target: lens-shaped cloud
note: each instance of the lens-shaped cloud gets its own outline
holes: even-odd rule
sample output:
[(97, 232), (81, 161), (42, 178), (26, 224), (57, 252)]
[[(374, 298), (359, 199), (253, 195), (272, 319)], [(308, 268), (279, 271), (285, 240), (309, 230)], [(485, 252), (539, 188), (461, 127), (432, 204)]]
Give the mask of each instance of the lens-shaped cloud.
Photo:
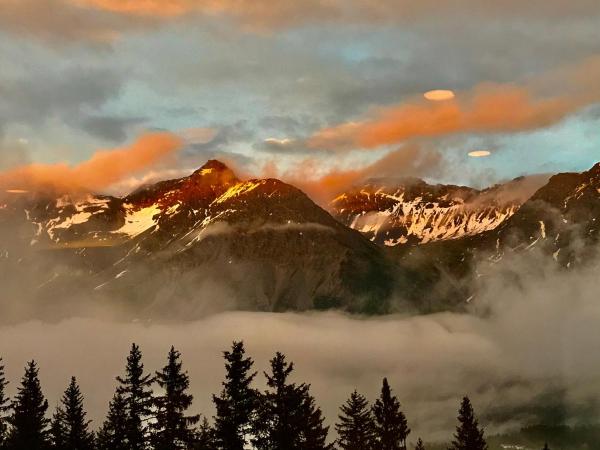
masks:
[(443, 90), (440, 89), (436, 90), (431, 90), (424, 93), (424, 97), (428, 100), (433, 101), (442, 101), (449, 100), (455, 98), (454, 92), (450, 90)]
[(491, 154), (491, 152), (487, 150), (475, 150), (470, 152), (467, 154), (471, 157), (477, 158), (490, 156)]

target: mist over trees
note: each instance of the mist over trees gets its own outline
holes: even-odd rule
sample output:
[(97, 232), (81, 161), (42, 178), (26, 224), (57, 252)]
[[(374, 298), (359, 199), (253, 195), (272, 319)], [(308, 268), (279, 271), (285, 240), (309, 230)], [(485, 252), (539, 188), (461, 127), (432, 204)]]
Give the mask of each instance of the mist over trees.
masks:
[[(6, 393), (7, 382), (0, 358), (0, 450), (242, 450), (251, 448), (258, 450), (406, 450), (410, 430), (407, 418), (387, 379), (383, 379), (380, 395), (371, 406), (366, 397), (354, 391), (341, 407), (335, 426), (337, 439), (331, 434), (321, 410), (311, 393), (309, 384), (292, 382), (294, 364), (278, 351), (271, 360), (269, 370), (263, 373), (267, 387), (263, 392), (255, 388), (254, 383), (258, 372), (254, 371), (254, 361), (247, 355), (243, 342), (234, 342), (230, 350), (224, 351), (225, 375), (221, 392), (212, 396), (216, 414), (211, 418), (191, 413), (194, 398), (189, 392), (190, 380), (182, 361), (181, 354), (173, 347), (169, 350), (165, 366), (153, 374), (144, 368), (141, 349), (133, 343), (126, 361), (124, 375), (116, 377), (117, 386), (104, 421), (96, 431), (91, 430), (90, 421), (86, 419), (85, 400), (75, 377), (71, 379), (50, 420), (48, 416), (48, 405), (41, 388), (38, 368), (34, 360), (28, 363), (14, 399), (10, 400)], [(458, 415), (458, 424), (450, 450), (487, 450), (487, 445), (469, 399), (464, 397)], [(420, 437), (414, 448), (418, 450), (426, 449)]]

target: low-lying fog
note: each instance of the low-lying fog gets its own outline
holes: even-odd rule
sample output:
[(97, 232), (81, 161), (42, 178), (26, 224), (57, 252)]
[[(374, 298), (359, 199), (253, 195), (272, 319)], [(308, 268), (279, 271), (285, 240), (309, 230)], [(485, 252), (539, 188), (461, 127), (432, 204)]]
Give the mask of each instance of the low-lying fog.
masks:
[[(11, 384), (9, 391), (13, 394), (26, 361), (33, 358), (39, 362), (44, 390), (53, 408), (72, 374), (77, 376), (86, 396), (86, 405), (96, 427), (104, 415), (115, 386), (114, 377), (122, 373), (130, 344), (134, 341), (142, 346), (146, 368), (154, 370), (162, 367), (169, 347), (173, 344), (182, 352), (185, 366), (191, 375), (196, 410), (210, 417), (213, 413), (211, 394), (219, 391), (223, 373), (221, 353), (235, 339), (243, 339), (260, 372), (257, 385), (263, 387), (262, 371), (275, 351), (282, 351), (297, 364), (295, 380), (309, 382), (330, 423), (336, 418), (338, 407), (355, 387), (373, 399), (377, 396), (382, 377), (387, 376), (400, 399), (413, 429), (413, 439), (419, 434), (428, 440), (448, 438), (453, 428), (459, 397), (470, 395), (489, 433), (512, 427), (542, 422), (588, 423), (597, 421), (600, 396), (600, 303), (598, 295), (598, 267), (591, 267), (577, 271), (539, 270), (537, 274), (509, 284), (502, 275), (490, 280), (476, 301), (478, 309), (470, 314), (446, 313), (424, 316), (353, 317), (338, 313), (282, 314), (252, 313), (222, 313), (193, 322), (174, 324), (119, 323), (105, 320), (73, 318), (56, 323), (30, 322), (0, 326), (0, 348)], [(512, 274), (526, 271), (536, 260), (527, 260), (519, 267), (505, 263)]]

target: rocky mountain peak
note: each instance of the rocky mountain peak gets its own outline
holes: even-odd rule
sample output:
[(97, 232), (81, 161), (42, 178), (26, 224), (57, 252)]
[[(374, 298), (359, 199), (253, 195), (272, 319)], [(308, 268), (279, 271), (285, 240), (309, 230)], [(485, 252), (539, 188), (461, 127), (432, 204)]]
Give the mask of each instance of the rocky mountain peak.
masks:
[(200, 174), (200, 175), (208, 173), (218, 172), (222, 173), (223, 172), (229, 172), (233, 173), (231, 169), (227, 165), (222, 162), (218, 160), (211, 159), (207, 161), (204, 165), (194, 172), (194, 174)]

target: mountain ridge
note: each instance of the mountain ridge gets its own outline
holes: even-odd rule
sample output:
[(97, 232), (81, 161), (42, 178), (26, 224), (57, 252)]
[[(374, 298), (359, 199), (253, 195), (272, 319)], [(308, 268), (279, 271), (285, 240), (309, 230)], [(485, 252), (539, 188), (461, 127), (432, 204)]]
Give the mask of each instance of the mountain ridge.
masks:
[[(213, 159), (186, 177), (158, 182), (138, 189), (121, 198), (100, 195), (47, 197), (38, 194), (11, 197), (0, 210), (0, 236), (13, 236), (0, 243), (0, 263), (8, 293), (16, 298), (23, 291), (25, 279), (40, 279), (37, 286), (25, 286), (38, 308), (50, 308), (58, 298), (87, 299), (94, 302), (116, 304), (123, 316), (192, 317), (224, 309), (276, 311), (336, 308), (351, 312), (377, 314), (415, 309), (423, 312), (462, 308), (475, 297), (479, 276), (510, 255), (524, 254), (535, 248), (561, 267), (571, 267), (591, 257), (585, 246), (577, 248), (576, 242), (598, 242), (596, 220), (600, 215), (600, 163), (584, 173), (556, 174), (525, 201), (520, 200), (527, 192), (520, 189), (527, 180), (519, 179), (483, 190), (451, 185), (430, 185), (421, 180), (411, 179), (403, 197), (374, 184), (369, 191), (358, 187), (359, 200), (369, 199), (374, 212), (396, 208), (413, 227), (409, 241), (392, 246), (385, 245), (372, 230), (358, 230), (319, 206), (298, 188), (273, 178), (241, 180), (225, 165)], [(470, 233), (464, 218), (455, 212), (464, 210), (476, 218)], [(501, 220), (485, 222), (500, 204)], [(510, 214), (502, 212), (503, 205), (511, 205)], [(217, 299), (209, 297), (208, 292), (218, 292)], [(365, 204), (359, 202), (351, 217)]]

